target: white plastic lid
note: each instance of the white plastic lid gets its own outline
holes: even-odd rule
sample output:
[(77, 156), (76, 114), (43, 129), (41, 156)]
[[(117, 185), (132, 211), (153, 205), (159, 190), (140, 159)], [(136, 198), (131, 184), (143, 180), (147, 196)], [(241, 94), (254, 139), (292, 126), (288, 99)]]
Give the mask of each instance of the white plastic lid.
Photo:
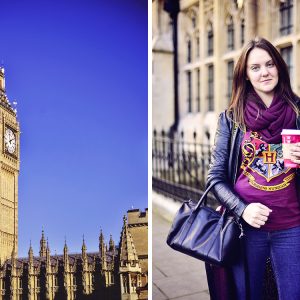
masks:
[(300, 135), (300, 130), (294, 129), (283, 129), (281, 133), (281, 135)]

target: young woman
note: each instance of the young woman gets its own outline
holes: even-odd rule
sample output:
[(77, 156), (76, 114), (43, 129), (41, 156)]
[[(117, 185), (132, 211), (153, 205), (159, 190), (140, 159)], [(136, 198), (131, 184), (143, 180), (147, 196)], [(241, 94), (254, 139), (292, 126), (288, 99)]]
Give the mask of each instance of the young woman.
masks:
[[(232, 267), (235, 280), (236, 299), (263, 299), (263, 285), (266, 261), (270, 257), (276, 282), (279, 299), (300, 299), (300, 186), (297, 187), (298, 174), (297, 169), (284, 167), (281, 140), (281, 129), (300, 129), (299, 98), (292, 92), (287, 66), (275, 47), (264, 38), (255, 38), (245, 46), (239, 58), (234, 71), (231, 103), (227, 111), (220, 114), (208, 180), (208, 184), (215, 184), (213, 190), (218, 199), (242, 222), (245, 235), (242, 242), (243, 248), (240, 262)], [(291, 153), (293, 161), (300, 164), (300, 143), (292, 148)]]

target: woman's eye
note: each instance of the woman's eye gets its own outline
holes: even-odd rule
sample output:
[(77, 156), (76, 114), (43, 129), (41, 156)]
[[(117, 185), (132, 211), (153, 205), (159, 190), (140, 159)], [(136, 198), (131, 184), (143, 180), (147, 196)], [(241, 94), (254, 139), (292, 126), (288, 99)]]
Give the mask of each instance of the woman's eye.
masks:
[(256, 71), (260, 70), (259, 69), (259, 67), (257, 66), (253, 66), (252, 65), (251, 70)]
[(274, 63), (268, 63), (267, 66), (269, 67), (273, 67), (274, 65)]

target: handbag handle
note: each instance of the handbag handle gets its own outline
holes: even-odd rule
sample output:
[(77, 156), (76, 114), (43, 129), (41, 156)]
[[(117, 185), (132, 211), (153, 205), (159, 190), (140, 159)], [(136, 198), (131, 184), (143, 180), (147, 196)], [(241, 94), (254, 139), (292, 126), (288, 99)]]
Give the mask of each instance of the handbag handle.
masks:
[(217, 181), (207, 187), (203, 194), (202, 195), (200, 199), (195, 207), (195, 210), (197, 210), (199, 206), (200, 207), (201, 206), (205, 199), (208, 193), (214, 185), (220, 182), (221, 181)]

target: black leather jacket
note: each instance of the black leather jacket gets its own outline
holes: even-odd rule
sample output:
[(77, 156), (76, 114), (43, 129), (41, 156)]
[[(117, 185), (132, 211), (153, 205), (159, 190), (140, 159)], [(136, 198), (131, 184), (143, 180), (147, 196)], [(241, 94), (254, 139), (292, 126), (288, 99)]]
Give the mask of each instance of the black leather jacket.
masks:
[[(234, 125), (233, 121), (228, 118), (226, 112), (222, 112), (219, 117), (214, 146), (212, 150), (211, 161), (210, 167), (208, 172), (207, 185), (215, 184), (212, 189), (217, 198), (223, 203), (225, 207), (229, 209), (238, 219), (242, 216), (243, 212), (247, 205), (234, 191), (233, 187), (236, 181), (237, 171), (239, 167), (240, 161), (239, 157), (240, 153), (240, 148), (244, 133), (243, 131)], [(300, 129), (300, 116), (296, 120), (297, 129)], [(299, 169), (297, 169), (298, 180), (300, 178), (299, 173)]]

